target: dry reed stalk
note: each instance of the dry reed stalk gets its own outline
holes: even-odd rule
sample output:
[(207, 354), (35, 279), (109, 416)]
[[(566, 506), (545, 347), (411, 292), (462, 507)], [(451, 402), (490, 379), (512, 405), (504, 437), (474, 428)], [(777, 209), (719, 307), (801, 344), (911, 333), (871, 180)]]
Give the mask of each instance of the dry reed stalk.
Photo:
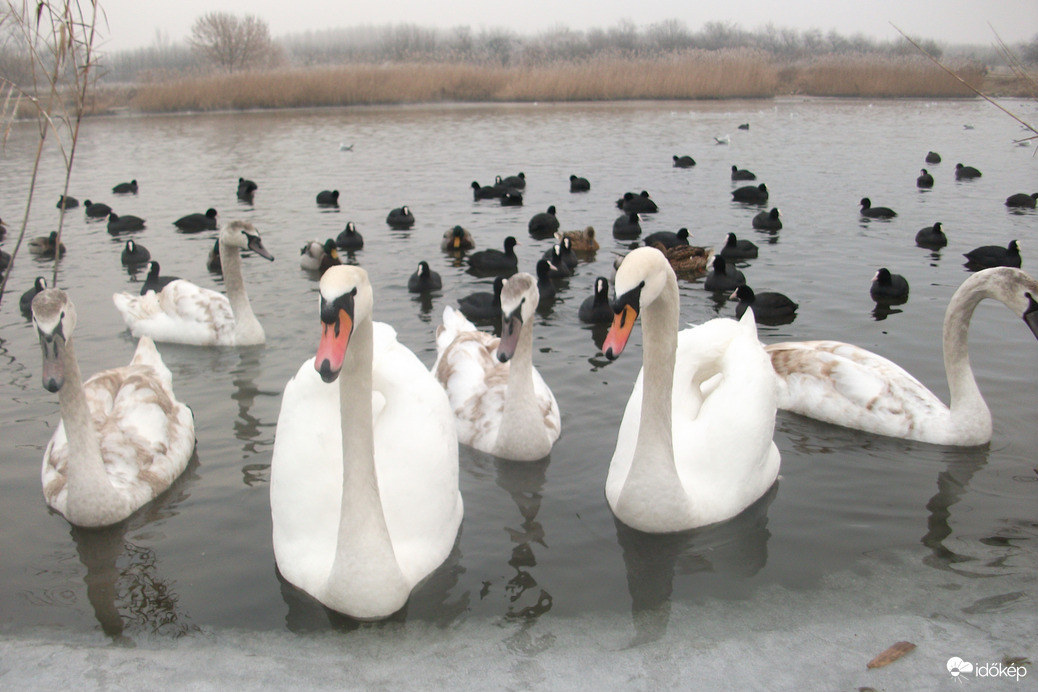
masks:
[[(2, 16), (2, 22), (11, 22), (14, 38), (21, 42), (28, 56), (31, 79), (31, 84), (17, 84), (0, 77), (0, 90), (4, 95), (0, 121), (8, 124), (3, 133), (5, 141), (10, 131), (9, 123), (18, 116), (20, 106), (23, 102), (31, 105), (39, 130), (38, 144), (19, 234), (8, 265), (0, 282), (0, 301), (3, 295), (26, 233), (45, 141), (52, 132), (64, 161), (65, 176), (62, 194), (67, 197), (81, 121), (86, 109), (93, 66), (93, 45), (99, 13), (104, 14), (95, 0), (52, 2), (45, 0), (23, 1), (20, 8), (8, 0), (8, 12)], [(65, 211), (62, 207), (56, 231), (56, 246), (61, 246)], [(51, 285), (56, 286), (60, 252), (55, 252)], [(13, 104), (10, 97), (17, 94)]]
[[(969, 89), (923, 58), (917, 57), (869, 55), (839, 56), (834, 55), (816, 60), (797, 69), (794, 78), (795, 89), (798, 93), (821, 96), (864, 97), (966, 97), (974, 95)], [(971, 64), (959, 65), (960, 72), (976, 78), (982, 77), (981, 67)]]

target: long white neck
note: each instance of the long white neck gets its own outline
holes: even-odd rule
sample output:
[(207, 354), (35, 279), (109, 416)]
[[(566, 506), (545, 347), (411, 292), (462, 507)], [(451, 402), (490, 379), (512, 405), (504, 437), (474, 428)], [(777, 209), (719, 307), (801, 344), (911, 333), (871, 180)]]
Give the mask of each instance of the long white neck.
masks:
[[(996, 297), (985, 288), (984, 279), (971, 277), (953, 294), (946, 311), (943, 326), (944, 361), (950, 394), (950, 408), (953, 418), (968, 422), (972, 426), (987, 420), (987, 427), (991, 428), (991, 415), (977, 384), (970, 364), (968, 350), (968, 330), (971, 318), (976, 307), (984, 298)], [(980, 280), (981, 285), (975, 285)]]
[(393, 610), (402, 606), (410, 590), (399, 568), (384, 515), (375, 465), (372, 405), (372, 364), (373, 352), (372, 321), (367, 317), (356, 324), (339, 378), (343, 472), (342, 497), (336, 552), (327, 585), (328, 600), (321, 598), (328, 605), (361, 618), (385, 615), (384, 594), (404, 595)]
[(95, 427), (89, 408), (72, 340), (65, 342), (62, 356), (65, 380), (59, 393), (60, 408), (68, 443), (66, 518), (78, 526), (101, 526), (113, 523), (116, 517), (127, 515), (128, 498), (114, 488), (108, 476), (102, 456), (98, 432)]
[(676, 356), (679, 309), (678, 289), (675, 279), (671, 273), (660, 295), (642, 308), (643, 357), (642, 406), (637, 440), (630, 469), (617, 502), (618, 510), (628, 502), (634, 507), (658, 507), (658, 513), (680, 516), (688, 514), (688, 500), (675, 466), (672, 429), (672, 403), (673, 381)]
[(235, 319), (236, 344), (247, 345), (263, 343), (265, 339), (265, 334), (263, 329), (253, 312), (244, 284), (240, 251), (239, 247), (220, 242), (220, 256), (226, 294), (231, 306)]
[(509, 375), (502, 420), (495, 445), (497, 455), (517, 460), (538, 460), (549, 454), (552, 446), (544, 422), (544, 413), (540, 408), (535, 394), (532, 359), (533, 327), (531, 318), (522, 325), (515, 351), (509, 363)]

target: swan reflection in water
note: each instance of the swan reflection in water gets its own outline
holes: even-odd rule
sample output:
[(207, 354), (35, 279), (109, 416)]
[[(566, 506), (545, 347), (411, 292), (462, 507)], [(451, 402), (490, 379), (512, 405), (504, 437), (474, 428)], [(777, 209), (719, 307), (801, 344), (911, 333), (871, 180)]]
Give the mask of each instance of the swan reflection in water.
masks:
[[(160, 496), (117, 525), (98, 529), (70, 526), (70, 534), (75, 544), (78, 558), (85, 569), (83, 577), (87, 599), (104, 634), (116, 641), (124, 641), (128, 633), (177, 637), (201, 631), (180, 608), (175, 582), (161, 577), (161, 558), (153, 545), (156, 534), (161, 538), (163, 523), (179, 514), (179, 505), (190, 496), (189, 487), (200, 478), (196, 472), (199, 463), (197, 453), (192, 456), (184, 473)], [(78, 591), (78, 585), (69, 583), (70, 595)], [(74, 608), (76, 600), (74, 594), (69, 600)]]
[[(230, 398), (237, 404), (238, 412), (233, 425), (234, 438), (242, 442), (243, 462), (255, 456), (261, 456), (266, 460), (262, 463), (246, 463), (242, 465), (243, 482), (249, 487), (269, 483), (270, 467), (269, 459), (273, 442), (281, 391), (276, 389), (262, 390), (256, 384), (262, 373), (262, 362), (267, 350), (262, 347), (242, 347), (238, 349), (239, 362), (231, 371), (233, 390)], [(252, 411), (258, 397), (267, 397), (270, 405), (270, 422), (265, 422)]]
[[(1004, 562), (1015, 550), (1011, 541), (1021, 538), (1020, 532), (1009, 522), (1002, 523), (992, 536), (977, 538), (970, 536), (957, 536), (954, 542), (962, 550), (973, 549), (973, 554), (958, 553), (947, 545), (954, 532), (951, 524), (953, 509), (966, 495), (973, 477), (988, 464), (989, 449), (985, 447), (948, 448), (941, 451), (947, 467), (938, 473), (936, 480), (937, 491), (927, 502), (927, 531), (919, 541), (931, 551), (922, 562), (936, 569), (953, 572), (961, 576), (974, 578), (1004, 575), (1008, 569)], [(1038, 533), (1032, 523), (1029, 533), (1032, 539)], [(989, 546), (993, 549), (982, 555), (983, 546)], [(963, 507), (964, 512), (970, 511), (968, 507)]]
[(767, 527), (767, 511), (778, 492), (778, 481), (760, 499), (734, 518), (717, 524), (681, 532), (652, 534), (632, 529), (614, 518), (618, 542), (622, 550), (631, 602), (631, 611), (635, 635), (629, 646), (636, 646), (660, 639), (666, 632), (669, 621), (675, 577), (687, 582), (697, 574), (706, 573), (724, 578), (735, 577), (745, 579), (757, 574), (767, 563), (767, 543), (771, 535)]

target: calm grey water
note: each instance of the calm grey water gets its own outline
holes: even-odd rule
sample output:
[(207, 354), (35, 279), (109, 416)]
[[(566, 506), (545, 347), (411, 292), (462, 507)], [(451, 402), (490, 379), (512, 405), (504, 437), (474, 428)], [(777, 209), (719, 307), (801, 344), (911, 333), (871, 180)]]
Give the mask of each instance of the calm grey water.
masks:
[[(269, 341), (263, 348), (213, 349), (159, 344), (178, 395), (196, 412), (197, 460), (173, 490), (120, 526), (106, 531), (78, 531), (46, 507), (40, 491), (39, 461), (59, 418), (57, 398), (41, 387), (39, 347), (30, 323), (18, 313), (17, 296), (51, 266), (21, 255), (0, 312), (0, 632), (12, 637), (116, 636), (162, 648), (183, 634), (323, 632), (375, 647), (405, 638), (413, 655), (446, 631), (458, 643), (504, 642), (514, 679), (529, 687), (544, 681), (519, 664), (592, 646), (566, 634), (594, 632), (618, 650), (698, 633), (697, 647), (719, 647), (725, 623), (733, 617), (757, 637), (756, 657), (776, 656), (759, 632), (790, 632), (800, 616), (833, 626), (811, 636), (850, 647), (853, 671), (897, 638), (935, 639), (926, 660), (937, 680), (949, 655), (934, 627), (958, 628), (960, 645), (975, 631), (978, 660), (1011, 646), (1014, 631), (1034, 631), (1038, 531), (1035, 405), (1038, 345), (1020, 321), (997, 304), (982, 304), (970, 329), (974, 369), (995, 418), (991, 446), (960, 450), (875, 437), (780, 413), (775, 438), (783, 457), (780, 481), (760, 503), (725, 525), (673, 536), (644, 536), (618, 526), (604, 501), (603, 486), (621, 414), (641, 362), (640, 328), (620, 361), (607, 363), (576, 309), (627, 246), (611, 237), (615, 200), (626, 191), (649, 190), (661, 211), (642, 220), (644, 233), (689, 227), (695, 244), (720, 246), (728, 231), (758, 243), (761, 256), (742, 267), (755, 290), (780, 290), (801, 304), (793, 324), (759, 330), (763, 341), (835, 337), (891, 357), (946, 399), (939, 332), (947, 299), (966, 275), (962, 252), (1019, 238), (1028, 270), (1038, 214), (1009, 212), (1002, 203), (1010, 193), (1038, 191), (1034, 149), (1012, 144), (1023, 132), (1014, 121), (983, 102), (781, 100), (709, 103), (417, 107), (90, 119), (83, 126), (70, 193), (146, 218), (148, 229), (134, 235), (169, 272), (220, 289), (204, 265), (214, 234), (178, 235), (171, 223), (184, 214), (216, 207), (223, 222), (240, 217), (254, 222), (277, 261), (245, 260), (246, 284)], [(559, 399), (564, 431), (549, 460), (534, 464), (511, 463), (463, 449), (461, 480), (466, 512), (455, 553), (389, 624), (354, 627), (278, 580), (270, 542), (269, 464), (283, 385), (315, 348), (318, 336), (316, 280), (297, 265), (303, 241), (336, 236), (352, 219), (367, 242), (350, 260), (368, 269), (375, 289), (375, 311), (428, 366), (435, 360), (433, 333), (445, 305), (489, 285), (437, 249), (443, 232), (457, 223), (471, 230), (479, 248), (499, 247), (507, 234), (518, 237), (521, 268), (529, 272), (549, 243), (527, 235), (528, 218), (554, 204), (564, 229), (598, 228), (603, 248), (561, 287), (553, 311), (537, 319), (535, 363)], [(140, 288), (118, 261), (122, 243), (77, 208), (68, 214), (59, 283), (78, 305), (77, 349), (85, 375), (129, 361), (134, 345), (110, 299), (113, 292)], [(0, 214), (11, 229), (2, 247), (12, 250), (36, 145), (35, 129), (19, 124), (2, 156)], [(783, 214), (785, 228), (774, 236), (753, 231), (749, 221), (761, 208), (731, 203), (730, 165), (754, 170)], [(29, 236), (54, 230), (63, 173), (52, 146), (38, 183)], [(469, 184), (523, 171), (527, 177), (525, 207), (473, 201)], [(871, 276), (882, 265), (907, 277), (912, 291), (907, 304), (877, 312), (868, 292)], [(735, 305), (714, 299), (698, 282), (681, 281), (682, 319), (690, 323), (734, 314)], [(422, 300), (406, 292), (407, 277), (422, 258), (444, 276), (444, 291)], [(854, 620), (915, 615), (909, 631), (872, 632), (876, 640), (853, 642)], [(940, 220), (951, 240), (945, 251), (916, 248), (915, 231)], [(900, 211), (892, 222), (865, 222), (857, 212), (861, 196)], [(418, 220), (411, 232), (388, 230), (386, 212), (407, 203)], [(239, 175), (259, 183), (253, 206), (234, 198)], [(320, 210), (313, 199), (321, 189), (340, 189), (340, 210)], [(957, 161), (982, 169), (981, 180), (957, 183), (952, 170)], [(925, 165), (938, 181), (930, 191), (918, 191), (913, 181)], [(590, 179), (590, 193), (568, 193), (570, 173)], [(111, 186), (135, 177), (138, 195), (113, 196)], [(673, 154), (691, 154), (699, 164), (688, 170), (671, 167)], [(931, 148), (945, 156), (941, 165), (922, 162)], [(1011, 105), (1033, 122), (1034, 103)]]

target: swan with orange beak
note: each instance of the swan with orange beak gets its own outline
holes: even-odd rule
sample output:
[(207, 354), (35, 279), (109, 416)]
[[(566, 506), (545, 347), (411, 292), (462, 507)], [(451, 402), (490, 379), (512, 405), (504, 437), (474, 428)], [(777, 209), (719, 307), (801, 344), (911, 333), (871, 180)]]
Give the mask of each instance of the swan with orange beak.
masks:
[(286, 580), (334, 610), (359, 619), (378, 619), (391, 615), (405, 605), (414, 586), (445, 562), (454, 545), (464, 509), (459, 489), (458, 444), (450, 404), (441, 387), (412, 352), (397, 341), (392, 327), (372, 320), (373, 296), (367, 273), (359, 267), (340, 265), (329, 268), (320, 280), (321, 338), (314, 358), (308, 359), (286, 386), (277, 425), (271, 469), (270, 490), (274, 552), (279, 571)]
[(679, 331), (679, 299), (676, 278), (665, 256), (654, 248), (645, 247), (631, 251), (618, 268), (615, 281), (614, 320), (602, 348), (607, 358), (616, 359), (625, 349), (639, 316), (643, 326), (643, 367), (635, 383), (618, 432), (617, 443), (606, 480), (606, 499), (617, 518), (634, 529), (656, 533), (680, 531), (719, 522), (736, 516), (767, 492), (777, 477), (781, 457), (772, 440), (776, 413), (776, 384), (770, 362), (757, 337), (752, 309), (739, 321), (723, 318)]

